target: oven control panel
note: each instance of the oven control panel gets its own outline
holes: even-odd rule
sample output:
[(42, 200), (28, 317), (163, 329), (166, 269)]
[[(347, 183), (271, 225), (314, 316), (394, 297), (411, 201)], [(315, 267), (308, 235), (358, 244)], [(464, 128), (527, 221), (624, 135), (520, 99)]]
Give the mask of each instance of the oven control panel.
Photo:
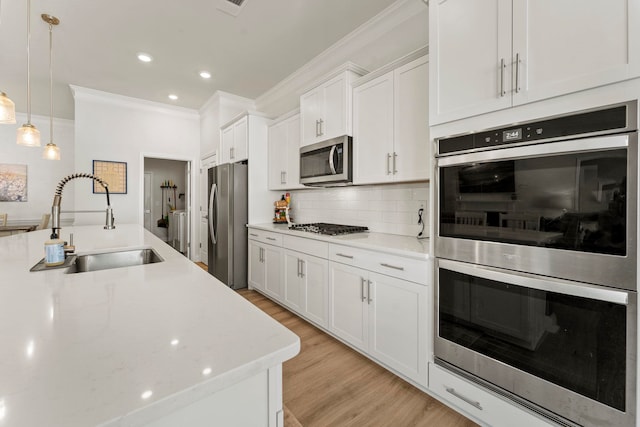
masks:
[(594, 111), (590, 111), (509, 126), (505, 127), (441, 139), (437, 140), (438, 150), (438, 155), (446, 155), (491, 148), (511, 144), (525, 143), (531, 141), (539, 142), (543, 140), (570, 137), (574, 138), (583, 135), (615, 130), (625, 131), (632, 130), (627, 122), (627, 109), (630, 104), (624, 104)]

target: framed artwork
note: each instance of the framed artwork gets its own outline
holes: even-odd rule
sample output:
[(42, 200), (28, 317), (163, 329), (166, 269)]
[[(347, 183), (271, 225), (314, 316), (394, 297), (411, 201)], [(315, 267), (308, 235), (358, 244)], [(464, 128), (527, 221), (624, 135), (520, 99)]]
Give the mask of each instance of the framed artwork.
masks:
[[(108, 161), (100, 160), (93, 160), (93, 174), (100, 178), (108, 184), (109, 192), (111, 194), (127, 194), (127, 163), (125, 162)], [(93, 184), (93, 193), (98, 194), (105, 194), (105, 189), (100, 184), (94, 181)]]
[(0, 202), (27, 202), (27, 165), (13, 164), (0, 164)]

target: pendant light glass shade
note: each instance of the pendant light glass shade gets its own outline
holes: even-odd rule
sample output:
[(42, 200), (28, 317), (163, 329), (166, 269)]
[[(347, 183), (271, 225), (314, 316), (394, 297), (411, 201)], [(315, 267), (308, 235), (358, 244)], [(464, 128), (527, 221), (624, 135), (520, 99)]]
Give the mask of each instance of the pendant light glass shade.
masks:
[(40, 133), (38, 129), (30, 123), (26, 123), (20, 127), (17, 131), (17, 144), (32, 147), (36, 147), (41, 145), (40, 138)]
[(35, 126), (31, 124), (31, 101), (30, 78), (30, 25), (31, 1), (27, 0), (27, 123), (18, 129), (17, 134), (17, 144), (32, 147), (40, 146), (40, 133)]
[(9, 98), (7, 96), (4, 92), (0, 92), (0, 124), (16, 124), (15, 115), (15, 105), (13, 101)]
[(46, 144), (46, 145), (43, 152), (43, 159), (52, 160), (60, 160), (60, 150), (58, 146), (51, 142), (51, 143)]
[(41, 17), (45, 22), (49, 24), (49, 63), (50, 85), (50, 142), (45, 147), (43, 154), (43, 158), (49, 160), (60, 160), (60, 149), (53, 143), (53, 60), (52, 62), (53, 56), (52, 52), (53, 48), (53, 26), (59, 24), (59, 19), (53, 16), (46, 14), (42, 14)]

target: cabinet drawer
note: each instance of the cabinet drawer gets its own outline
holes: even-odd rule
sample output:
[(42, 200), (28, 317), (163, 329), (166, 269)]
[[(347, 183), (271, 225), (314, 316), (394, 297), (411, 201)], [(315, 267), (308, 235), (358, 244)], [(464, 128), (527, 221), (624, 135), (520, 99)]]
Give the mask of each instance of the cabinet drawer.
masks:
[(293, 236), (287, 235), (283, 235), (283, 246), (291, 250), (300, 252), (326, 259), (328, 256), (328, 243), (317, 240)]
[(362, 268), (390, 276), (399, 278), (426, 285), (431, 282), (430, 264), (426, 261), (417, 260), (368, 250), (332, 244), (329, 250), (329, 260)]
[(451, 405), (454, 409), (458, 409), (467, 414), (489, 425), (496, 427), (510, 427), (516, 425), (520, 427), (532, 427), (551, 426), (551, 424), (481, 388), (430, 362), (429, 367), (429, 389)]
[(263, 230), (249, 228), (248, 233), (248, 238), (250, 239), (277, 246), (282, 246), (282, 234)]

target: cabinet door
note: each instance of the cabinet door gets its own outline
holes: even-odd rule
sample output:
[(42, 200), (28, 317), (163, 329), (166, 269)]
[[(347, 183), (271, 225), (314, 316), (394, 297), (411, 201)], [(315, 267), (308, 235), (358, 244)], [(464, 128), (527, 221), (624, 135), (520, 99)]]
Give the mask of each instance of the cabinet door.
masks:
[(303, 256), (302, 259), (301, 271), (304, 284), (304, 291), (305, 303), (304, 316), (326, 328), (328, 316), (328, 260), (311, 256)]
[(265, 280), (264, 292), (278, 300), (281, 300), (283, 295), (283, 282), (281, 276), (281, 269), (282, 249), (271, 245), (265, 245), (264, 250)]
[(429, 180), (431, 167), (428, 115), (428, 63), (427, 58), (423, 57), (405, 65), (394, 71), (394, 146), (393, 151), (394, 181), (400, 181)]
[(610, 0), (605, 2), (594, 0), (567, 0), (563, 1), (543, 0), (514, 0), (513, 17), (513, 57), (519, 59), (518, 70), (518, 85), (514, 92), (514, 104), (521, 104), (602, 85), (634, 77), (639, 75), (640, 44), (639, 21), (640, 8), (634, 0)]
[(369, 310), (369, 354), (401, 373), (417, 381), (422, 384), (426, 384), (426, 376), (427, 362), (426, 358), (427, 322), (427, 293), (428, 287), (410, 282), (371, 272), (370, 278), (371, 282), (368, 296)]
[(300, 99), (301, 121), (301, 133), (302, 137), (301, 146), (309, 145), (319, 141), (319, 121), (322, 117), (322, 113), (321, 109), (322, 105), (322, 95), (321, 88), (317, 88), (302, 95)]
[(248, 159), (248, 118), (244, 117), (237, 122), (233, 126), (234, 129), (233, 134), (233, 149), (231, 158), (231, 162), (236, 162)]
[(329, 262), (329, 330), (352, 345), (364, 351), (367, 351), (367, 340), (368, 332), (367, 328), (368, 308), (366, 301), (366, 284), (368, 272), (357, 268), (337, 263)]
[(288, 144), (287, 126), (286, 122), (282, 122), (270, 127), (268, 138), (268, 177), (270, 190), (278, 190), (286, 188), (286, 174), (288, 154), (289, 149)]
[(430, 2), (429, 13), (430, 69), (430, 103), (429, 107), (430, 125), (438, 124), (512, 106), (509, 85), (511, 81), (511, 71), (512, 9), (511, 0), (450, 0), (445, 2), (437, 1)]
[(284, 255), (284, 302), (287, 306), (301, 314), (304, 312), (303, 305), (303, 284), (300, 272), (301, 272), (301, 261), (297, 252), (285, 250)]
[(231, 159), (232, 151), (234, 143), (234, 130), (232, 125), (222, 130), (221, 143), (220, 164), (230, 163)]
[(287, 135), (287, 146), (283, 155), (286, 155), (285, 181), (286, 189), (305, 188), (305, 186), (300, 183), (300, 145), (301, 141), (300, 137), (301, 131), (301, 122), (300, 115), (297, 115), (286, 121)]
[[(354, 138), (353, 144), (354, 154), (354, 184), (365, 184), (387, 182), (393, 180), (392, 161), (394, 130), (394, 84), (393, 71), (355, 88), (353, 92)], [(423, 117), (426, 126), (427, 116)], [(426, 156), (423, 160), (427, 161)]]
[(265, 289), (265, 265), (263, 262), (263, 253), (264, 249), (263, 246), (249, 239), (248, 244), (248, 251), (249, 255), (248, 264), (248, 283), (252, 288), (264, 291)]
[(338, 75), (323, 85), (323, 98), (324, 102), (323, 109), (322, 120), (319, 127), (320, 140), (324, 140), (352, 133), (348, 126), (348, 117), (351, 113), (347, 96), (347, 89), (346, 74)]

